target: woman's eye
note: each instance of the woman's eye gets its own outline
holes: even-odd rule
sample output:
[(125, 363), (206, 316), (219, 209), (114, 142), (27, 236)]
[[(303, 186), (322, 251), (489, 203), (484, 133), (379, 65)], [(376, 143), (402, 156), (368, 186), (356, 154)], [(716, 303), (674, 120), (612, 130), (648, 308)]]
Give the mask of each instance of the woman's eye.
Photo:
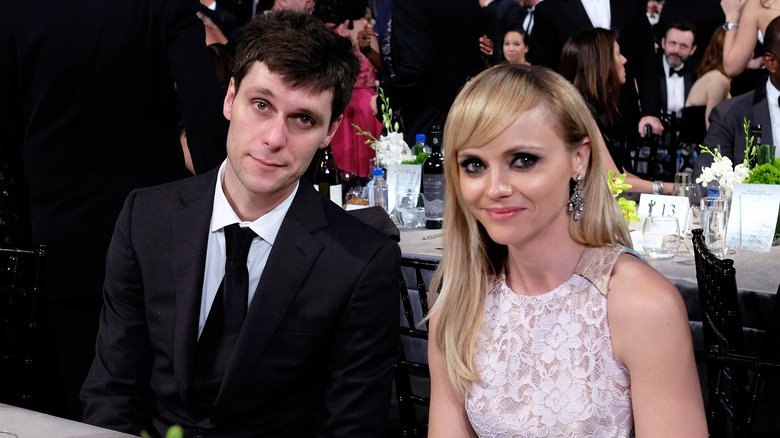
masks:
[(460, 163), (460, 165), (464, 171), (468, 174), (472, 174), (477, 173), (484, 169), (484, 164), (480, 160), (474, 159), (468, 159)]
[(514, 156), (513, 166), (522, 169), (526, 169), (532, 167), (538, 161), (538, 157), (530, 154), (521, 153)]

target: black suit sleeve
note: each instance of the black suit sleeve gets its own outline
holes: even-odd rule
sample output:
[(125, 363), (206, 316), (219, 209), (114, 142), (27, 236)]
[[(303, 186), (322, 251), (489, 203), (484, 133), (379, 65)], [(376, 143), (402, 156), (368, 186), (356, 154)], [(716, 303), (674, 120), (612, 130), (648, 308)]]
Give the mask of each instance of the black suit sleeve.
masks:
[(100, 328), (96, 345), (96, 356), (89, 374), (81, 392), (82, 405), (84, 410), (84, 422), (136, 435), (143, 429), (151, 430), (144, 410), (151, 396), (149, 386), (152, 367), (152, 355), (144, 311), (144, 294), (140, 269), (136, 262), (136, 255), (131, 243), (131, 229), (130, 222), (136, 192), (131, 192), (121, 213), (108, 251), (104, 292), (104, 304), (101, 314)]
[(399, 293), (400, 251), (397, 244), (387, 239), (374, 255), (366, 266), (335, 330), (334, 346), (328, 362), (330, 377), (325, 390), (325, 415), (321, 420), (316, 437), (375, 437), (384, 435), (391, 390), (393, 366), (398, 359), (399, 345)]
[[(721, 155), (729, 157), (733, 161), (734, 157), (735, 141), (732, 128), (729, 123), (724, 105), (720, 104), (713, 108), (709, 116), (710, 125), (703, 140), (703, 144), (713, 150), (717, 148)], [(694, 164), (693, 168), (692, 177), (694, 180), (700, 176), (703, 167), (709, 167), (713, 162), (713, 156), (709, 154), (700, 152)]]
[(205, 42), (205, 33), (202, 21), (195, 15), (195, 11), (188, 7), (182, 7), (175, 11), (177, 15), (176, 24), (171, 30), (169, 36), (168, 56), (170, 67), (170, 75), (175, 83), (182, 102), (182, 123), (187, 133), (187, 139), (196, 173), (202, 173), (215, 167), (223, 161), (226, 155), (225, 145), (228, 123), (221, 112), (225, 94), (220, 84), (213, 66), (209, 58)]
[(391, 46), (395, 75), (393, 83), (395, 88), (403, 90), (418, 87), (429, 77), (434, 68), (435, 56), (433, 35), (430, 35), (432, 19), (429, 12), (420, 1), (414, 0), (395, 0), (391, 3), (392, 21)]
[(633, 52), (626, 56), (633, 64), (633, 69), (637, 82), (641, 107), (641, 114), (645, 116), (650, 115), (659, 117), (661, 109), (660, 95), (656, 83), (657, 77), (654, 73), (654, 67), (655, 53), (653, 32), (646, 15), (646, 4), (637, 0), (635, 9), (631, 13), (629, 20), (621, 31), (627, 34), (625, 38), (619, 37), (622, 41), (630, 41), (631, 48), (620, 47), (624, 50), (629, 50)]

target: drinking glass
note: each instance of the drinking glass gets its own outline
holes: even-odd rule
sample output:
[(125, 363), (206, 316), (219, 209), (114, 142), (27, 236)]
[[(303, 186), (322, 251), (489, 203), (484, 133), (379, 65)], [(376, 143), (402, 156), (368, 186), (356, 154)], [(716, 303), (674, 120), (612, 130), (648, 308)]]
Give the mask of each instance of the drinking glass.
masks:
[(672, 259), (676, 254), (681, 240), (679, 223), (676, 217), (664, 216), (650, 216), (646, 218), (643, 228), (643, 247), (648, 257), (652, 259)]
[(423, 194), (409, 190), (405, 195), (399, 197), (396, 204), (395, 213), (395, 222), (400, 226), (404, 228), (417, 228), (422, 226), (425, 222), (425, 216), (424, 199)]
[(720, 257), (726, 256), (726, 230), (728, 219), (728, 199), (720, 197), (705, 197), (701, 199), (701, 225), (704, 231), (705, 242), (709, 250), (714, 254)]
[(673, 195), (676, 196), (688, 197), (691, 190), (691, 182), (690, 180), (691, 174), (686, 172), (677, 172), (675, 175), (673, 189)]

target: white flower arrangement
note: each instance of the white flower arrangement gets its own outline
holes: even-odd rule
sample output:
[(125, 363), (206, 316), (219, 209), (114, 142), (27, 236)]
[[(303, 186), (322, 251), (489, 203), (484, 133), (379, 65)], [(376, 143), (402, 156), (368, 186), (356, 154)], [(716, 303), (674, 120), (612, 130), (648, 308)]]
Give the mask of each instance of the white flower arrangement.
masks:
[(730, 158), (722, 156), (716, 147), (713, 151), (703, 145), (701, 153), (710, 153), (714, 158), (712, 166), (702, 168), (702, 174), (694, 181), (701, 184), (706, 187), (711, 181), (717, 181), (720, 187), (724, 192), (721, 196), (730, 197), (732, 193), (734, 185), (745, 181), (750, 175), (750, 170), (744, 162), (734, 166)]
[(389, 104), (389, 99), (384, 95), (384, 91), (380, 87), (380, 92), (381, 110), (384, 124), (387, 134), (381, 136), (377, 139), (372, 133), (365, 131), (353, 122), (352, 126), (358, 131), (357, 134), (367, 136), (366, 144), (370, 143), (376, 154), (376, 166), (384, 168), (391, 164), (401, 164), (406, 161), (413, 161), (416, 157), (412, 154), (411, 150), (400, 132), (398, 123), (392, 124), (392, 110)]

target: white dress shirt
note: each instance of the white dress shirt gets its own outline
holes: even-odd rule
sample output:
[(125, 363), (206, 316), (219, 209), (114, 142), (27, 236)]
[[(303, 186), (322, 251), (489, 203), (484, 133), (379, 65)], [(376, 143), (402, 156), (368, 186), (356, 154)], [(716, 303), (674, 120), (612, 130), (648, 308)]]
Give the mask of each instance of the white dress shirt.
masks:
[(222, 185), (226, 164), (226, 160), (220, 167), (216, 185), (208, 241), (198, 328), (198, 338), (200, 337), (212, 304), (225, 273), (226, 250), (225, 245), (224, 227), (236, 223), (243, 227), (250, 227), (258, 236), (251, 244), (247, 260), (247, 264), (249, 275), (248, 308), (252, 301), (270, 252), (283, 220), (289, 208), (298, 189), (297, 184), (291, 195), (271, 211), (253, 222), (241, 221), (228, 202), (223, 190)]
[[(768, 78), (766, 85), (766, 91), (768, 103), (772, 136), (773, 142), (776, 147), (775, 154), (775, 158), (780, 158), (780, 105), (777, 100), (780, 96), (780, 90), (774, 87), (774, 86)], [(767, 127), (762, 127), (762, 133), (767, 131)]]
[[(685, 104), (685, 89), (684, 78), (677, 74), (669, 76), (670, 67), (665, 54), (662, 58), (664, 74), (665, 75), (667, 94), (666, 98), (667, 106), (667, 112), (676, 114), (679, 119), (682, 115), (682, 110)], [(681, 64), (676, 70), (678, 71), (683, 69), (684, 64)]]
[[(594, 28), (598, 28), (611, 29), (611, 17), (610, 0), (580, 0)], [(619, 2), (623, 0), (615, 0)]]
[(534, 13), (535, 7), (529, 7), (528, 9), (522, 25), (523, 30), (530, 36), (533, 29), (534, 21)]

